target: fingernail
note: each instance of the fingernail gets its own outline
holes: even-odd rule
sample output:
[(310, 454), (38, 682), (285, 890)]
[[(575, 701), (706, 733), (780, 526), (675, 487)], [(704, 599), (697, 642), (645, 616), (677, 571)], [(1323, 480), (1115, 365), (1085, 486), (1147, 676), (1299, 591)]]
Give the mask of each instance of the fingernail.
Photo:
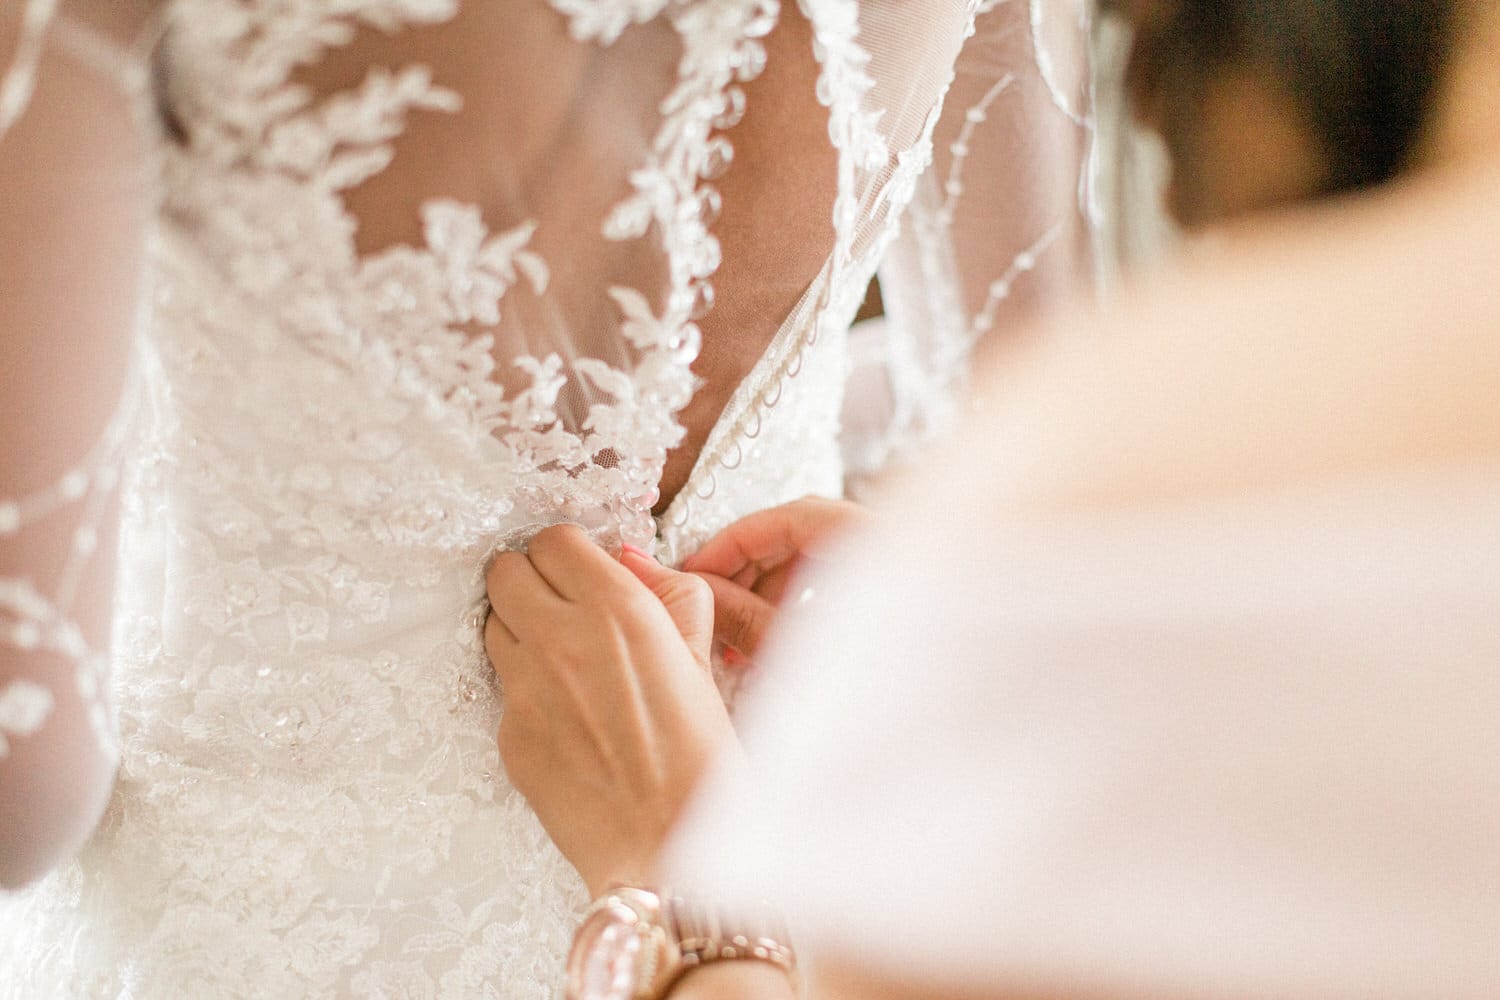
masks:
[(651, 562), (656, 562), (655, 558), (643, 550), (631, 544), (623, 544), (621, 553), (622, 557), (627, 554), (631, 554)]
[(750, 662), (749, 658), (738, 650), (731, 647), (726, 647), (722, 655), (722, 659), (726, 665), (734, 667), (742, 667), (746, 665)]

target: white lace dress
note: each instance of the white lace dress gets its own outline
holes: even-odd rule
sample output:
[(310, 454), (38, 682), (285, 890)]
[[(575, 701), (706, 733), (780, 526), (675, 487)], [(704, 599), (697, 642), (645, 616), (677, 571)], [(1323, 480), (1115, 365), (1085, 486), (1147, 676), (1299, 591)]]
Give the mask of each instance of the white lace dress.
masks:
[[(3, 430), (33, 461), (0, 485), (0, 559), (0, 791), (23, 805), (45, 784), (94, 788), (119, 759), (108, 811), (79, 856), (32, 888), (0, 900), (0, 997), (552, 997), (583, 889), (501, 772), (493, 740), (502, 703), (482, 652), (483, 569), (489, 555), (563, 519), (678, 560), (734, 518), (802, 495), (841, 493), (846, 448), (872, 466), (934, 421), (976, 340), (995, 325), (1026, 276), (1074, 274), (1087, 227), (1080, 185), (1088, 86), (1075, 72), (1087, 20), (1070, 4), (806, 0), (796, 12), (763, 0), (184, 0), (159, 11), (135, 60), (108, 44), (85, 2), (79, 19), (31, 0), (1, 106), (22, 147), (74, 72), (119, 82), (151, 128), (142, 157), (155, 177), (134, 359), (99, 397), (114, 411), (83, 420), (91, 449), (25, 439), (39, 412)], [(888, 417), (857, 443), (839, 438), (853, 316), (883, 258), (890, 323), (873, 351)], [(98, 540), (128, 443), (141, 456), (123, 493), (125, 541), (116, 602), (81, 600), (78, 580), (109, 578)], [(802, 94), (827, 153), (764, 141), (799, 125), (785, 93)], [(969, 191), (1014, 209), (994, 217), (956, 211)], [(990, 184), (964, 179), (986, 141), (995, 153)], [(815, 226), (778, 244), (756, 220)], [(1034, 121), (1034, 145), (984, 124)], [(696, 451), (661, 503), (679, 445)], [(2, 215), (38, 254), (48, 235)], [(68, 538), (63, 556), (26, 539)], [(103, 632), (116, 624), (107, 684)], [(689, 366), (701, 357), (717, 364), (701, 381)], [(36, 105), (21, 115), (33, 69)]]

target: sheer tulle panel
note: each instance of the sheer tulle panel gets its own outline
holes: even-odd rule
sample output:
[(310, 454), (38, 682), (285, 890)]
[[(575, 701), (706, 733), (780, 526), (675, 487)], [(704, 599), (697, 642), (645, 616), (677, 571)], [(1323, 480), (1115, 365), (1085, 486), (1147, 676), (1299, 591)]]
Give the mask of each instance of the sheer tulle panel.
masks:
[(817, 27), (816, 47), (822, 68), (818, 96), (831, 107), (831, 133), (840, 152), (839, 188), (834, 218), (837, 236), (829, 285), (835, 299), (827, 321), (850, 322), (864, 294), (863, 270), (871, 272), (894, 232), (893, 219), (907, 203), (915, 179), (928, 165), (932, 122), (952, 75), (953, 66), (972, 16), (969, 4), (958, 0), (935, 0), (917, 5), (882, 1), (854, 5), (833, 0), (808, 0), (804, 5)]
[(744, 112), (743, 86), (766, 65), (761, 40), (776, 22), (773, 0), (627, 4), (532, 0), (461, 4), (453, 0), (372, 0), (337, 10), (323, 4), (178, 6), (166, 50), (173, 111), (182, 119), (187, 147), (168, 183), (175, 217), (254, 310), (342, 367), (364, 371), (389, 366), (384, 378), (424, 393), (459, 433), (499, 441), (484, 457), (489, 468), (514, 471), (509, 488), (527, 487), (556, 507), (565, 493), (585, 504), (624, 504), (631, 537), (643, 542), (669, 450), (683, 441), (677, 414), (693, 395), (693, 362), (722, 253), (710, 227), (722, 203), (712, 184), (733, 157), (724, 135)]
[(1081, 0), (993, 0), (981, 6), (955, 63), (954, 75), (933, 133), (931, 167), (913, 184), (899, 239), (881, 261), (880, 276), (887, 321), (864, 332), (859, 350), (866, 365), (884, 369), (883, 374), (867, 373), (860, 380), (869, 387), (851, 421), (868, 427), (882, 423), (869, 414), (885, 412), (885, 433), (846, 442), (850, 463), (859, 468), (879, 467), (896, 450), (949, 421), (973, 351), (986, 337), (1016, 330), (1039, 310), (1089, 287), (1094, 261), (1090, 156), (1093, 132), (1088, 46), (1089, 10)]
[[(435, 106), (414, 109), (391, 147), (391, 163), (346, 193), (346, 203), (357, 225), (356, 246), (366, 260), (426, 246), (431, 238), (482, 243), (471, 252), (492, 257), (498, 280), (453, 324), (475, 337), (488, 337), (497, 366), (493, 375), (512, 395), (530, 386), (530, 378), (513, 364), (519, 358), (596, 359), (623, 369), (636, 359), (621, 331), (621, 310), (608, 291), (620, 287), (641, 293), (655, 314), (666, 308), (673, 283), (660, 232), (649, 212), (628, 220), (611, 215), (633, 193), (631, 174), (645, 168), (662, 121), (659, 109), (676, 82), (683, 47), (666, 19), (625, 26), (609, 46), (573, 38), (568, 17), (542, 2), (461, 4), (450, 20), (386, 33), (371, 25), (296, 74), (322, 102), (339, 99), (378, 74), (425, 66), (441, 96)], [(561, 397), (558, 415), (570, 430), (579, 430), (597, 393), (575, 376)], [(433, 205), (456, 208), (433, 215)]]
[[(534, 4), (462, 5), (453, 20), (388, 36), (371, 28), (298, 75), (323, 94), (349, 91), (372, 66), (432, 65), (434, 83), (459, 97), (458, 110), (418, 111), (394, 142), (392, 164), (347, 194), (346, 203), (358, 222), (357, 245), (365, 257), (424, 242), (420, 207), (438, 197), (477, 207), (488, 232), (503, 234), (516, 249), (517, 279), (500, 299), (498, 324), (466, 323), (469, 334), (492, 336), (497, 378), (512, 394), (528, 388), (527, 373), (511, 366), (518, 357), (593, 358), (621, 371), (640, 363), (640, 355), (620, 330), (619, 288), (639, 292), (656, 315), (683, 311), (704, 330), (696, 363), (697, 390), (679, 416), (685, 437), (667, 463), (660, 492), (670, 497), (683, 485), (713, 425), (824, 267), (834, 244), (832, 212), (838, 181), (837, 153), (828, 137), (828, 110), (818, 101), (818, 70), (809, 22), (795, 9), (778, 12), (770, 3), (747, 23), (746, 42), (769, 30), (763, 53), (734, 64), (733, 78), (693, 99), (721, 103), (710, 132), (675, 152), (702, 160), (697, 189), (653, 192), (657, 205), (633, 198), (642, 170), (652, 166), (674, 124), (662, 118), (703, 56), (686, 51), (692, 18), (737, 17), (734, 4), (684, 5), (679, 14), (621, 27), (612, 42), (576, 37), (594, 29), (589, 17), (564, 16), (571, 8)], [(577, 432), (601, 397), (597, 382), (574, 372), (559, 395), (558, 413), (564, 427)], [(664, 210), (693, 217), (686, 239), (669, 240), (656, 214)], [(903, 128), (915, 135), (938, 90), (928, 86), (923, 109)], [(910, 90), (899, 74), (890, 81), (895, 90)]]
[(1087, 5), (1081, 0), (1029, 0), (1024, 24), (1019, 16), (1022, 0), (1011, 0), (982, 13), (959, 61), (946, 112), (937, 129), (933, 177), (942, 192), (940, 219), (950, 230), (963, 306), (972, 337), (1015, 329), (1029, 315), (1075, 290), (1088, 277), (1093, 261), (1090, 239), (1093, 208), (1089, 156), (1093, 134)]
[[(722, 393), (732, 398), (708, 440), (690, 486), (697, 497), (710, 496), (720, 473), (734, 470), (751, 438), (755, 438), (824, 332), (836, 335), (837, 343), (821, 350), (843, 353), (844, 337), (916, 180), (929, 161), (931, 127), (973, 12), (959, 0), (915, 4), (837, 0), (804, 0), (794, 9), (783, 9), (780, 31), (769, 40), (770, 62), (759, 89), (777, 94), (771, 113), (757, 111), (754, 93), (747, 120), (731, 137), (754, 157), (740, 176), (727, 179), (741, 200), (736, 206), (726, 194), (726, 222), (732, 210), (758, 218), (757, 240), (735, 241), (727, 228), (726, 266), (718, 281), (731, 309), (708, 320), (709, 330), (724, 329), (723, 343), (734, 343), (740, 370), (759, 354), (763, 363), (753, 377)], [(675, 511), (675, 524), (689, 520), (691, 499)], [(779, 315), (779, 327), (767, 344), (763, 333)]]
[(868, 74), (873, 82), (864, 98), (864, 111), (885, 142), (885, 161), (871, 163), (860, 179), (861, 223), (855, 234), (856, 252), (867, 251), (872, 244), (886, 245), (882, 238), (893, 234), (889, 212), (900, 212), (909, 200), (916, 171), (927, 169), (934, 121), (947, 98), (973, 14), (969, 3), (960, 0), (931, 0), (922, 4), (880, 2), (861, 5), (859, 43), (869, 54)]
[[(1086, 8), (1073, 0), (1050, 4), (1008, 0), (979, 13), (974, 35), (965, 45), (934, 141), (934, 163), (913, 208), (911, 229), (923, 267), (952, 298), (930, 317), (975, 341), (993, 330), (1014, 329), (1026, 315), (1078, 286), (1091, 265), (1088, 153), (1092, 135)], [(890, 284), (904, 284), (897, 271)]]
[(691, 456), (696, 455), (731, 398), (766, 352), (824, 269), (834, 245), (833, 206), (838, 187), (838, 154), (829, 138), (829, 112), (817, 97), (818, 64), (813, 50), (811, 25), (794, 4), (783, 4), (776, 29), (766, 38), (766, 70), (745, 86), (744, 118), (724, 136), (732, 143), (733, 159), (726, 173), (715, 182), (722, 200), (714, 231), (722, 246), (723, 264), (714, 279), (714, 307), (701, 322), (704, 334), (702, 351), (693, 369), (703, 382), (682, 417), (688, 435), (683, 448), (668, 467), (664, 492), (671, 493), (688, 475)]

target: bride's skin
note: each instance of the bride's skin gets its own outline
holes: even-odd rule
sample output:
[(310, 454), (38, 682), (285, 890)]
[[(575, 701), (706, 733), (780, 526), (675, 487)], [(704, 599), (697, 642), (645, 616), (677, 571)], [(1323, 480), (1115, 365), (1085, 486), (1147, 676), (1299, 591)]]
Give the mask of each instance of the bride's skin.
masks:
[[(1336, 472), (1368, 473), (1500, 455), (1500, 407), (1492, 382), (1500, 367), (1500, 309), (1488, 263), (1500, 257), (1500, 102), (1500, 12), (1491, 4), (1462, 44), (1422, 160), (1427, 168), (1381, 192), (1260, 225), (1231, 226), (1213, 255), (1185, 266), (1111, 314), (1059, 325), (1038, 343), (1105, 345), (1096, 351), (1033, 346), (979, 380), (979, 395), (1004, 402), (979, 418), (985, 432), (945, 465), (944, 493), (976, 509), (954, 513), (955, 523), (972, 517), (1049, 518), (1290, 486)], [(709, 755), (732, 744), (728, 718), (703, 670), (711, 623), (704, 586), (630, 551), (617, 564), (566, 527), (539, 535), (540, 557), (508, 556), (493, 567), (489, 581), (503, 608), (525, 601), (569, 631), (564, 649), (545, 633), (512, 634), (501, 624), (490, 629), (491, 653), (522, 726), (501, 734), (502, 752), (517, 786), (537, 790), (532, 803), (545, 825), (595, 889), (613, 880), (651, 882), (655, 855)], [(710, 584), (739, 646), (754, 647), (767, 617), (764, 602), (784, 586), (784, 558), (759, 565), (751, 550), (794, 554), (846, 510), (813, 504), (784, 509), (731, 528), (687, 568), (723, 574)], [(793, 989), (775, 968), (732, 961), (687, 976), (672, 1000), (790, 1000)], [(973, 1000), (883, 979), (838, 956), (821, 956), (813, 996), (846, 1000)], [(988, 998), (1119, 996), (1018, 985)], [(1194, 392), (1162, 394), (1163, 371)], [(636, 775), (634, 787), (613, 785), (619, 775)], [(1045, 441), (1020, 429), (1049, 427)], [(776, 524), (784, 537), (766, 539), (767, 524)]]

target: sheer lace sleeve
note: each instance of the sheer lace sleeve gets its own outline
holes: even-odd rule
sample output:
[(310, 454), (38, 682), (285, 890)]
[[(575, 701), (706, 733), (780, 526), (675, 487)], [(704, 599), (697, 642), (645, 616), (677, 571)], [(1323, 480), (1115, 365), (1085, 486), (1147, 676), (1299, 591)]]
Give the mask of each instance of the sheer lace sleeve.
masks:
[(931, 166), (918, 179), (899, 234), (878, 271), (886, 316), (855, 331), (855, 370), (846, 417), (846, 447), (852, 473), (874, 471), (904, 445), (942, 425), (962, 384), (971, 353), (988, 335), (1002, 336), (1045, 305), (1086, 287), (1093, 267), (1090, 152), (1094, 133), (1089, 64), (1090, 8), (1081, 0), (983, 0), (959, 56), (933, 135)]
[(48, 0), (31, 0), (0, 13), (0, 268), (6, 292), (0, 296), (0, 885), (17, 885), (41, 874), (88, 835), (107, 794), (116, 757), (105, 699), (105, 655), (111, 618), (114, 510), (129, 422), (131, 333), (141, 298), (141, 250), (146, 218), (140, 134), (132, 113), (142, 77), (126, 53)]

